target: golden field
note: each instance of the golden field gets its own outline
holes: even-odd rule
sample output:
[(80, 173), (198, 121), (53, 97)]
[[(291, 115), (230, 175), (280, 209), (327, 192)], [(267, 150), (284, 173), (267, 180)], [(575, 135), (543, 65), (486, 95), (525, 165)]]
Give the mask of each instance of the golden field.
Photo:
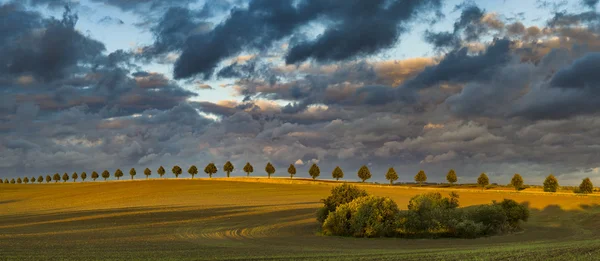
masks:
[(474, 188), (440, 188), (358, 184), (374, 195), (391, 197), (403, 210), (412, 196), (422, 193), (436, 191), (446, 194), (454, 190), (459, 193), (461, 206), (489, 203), (493, 200), (508, 198), (527, 203), (532, 211), (531, 220), (524, 225), (525, 232), (514, 234), (475, 239), (375, 239), (328, 237), (319, 235), (314, 213), (336, 182), (302, 180), (250, 178), (154, 179), (149, 180), (36, 184), (0, 184), (0, 260), (339, 260), (600, 260), (600, 194), (580, 195), (569, 193), (545, 193), (536, 188), (517, 192), (503, 189), (481, 190)]

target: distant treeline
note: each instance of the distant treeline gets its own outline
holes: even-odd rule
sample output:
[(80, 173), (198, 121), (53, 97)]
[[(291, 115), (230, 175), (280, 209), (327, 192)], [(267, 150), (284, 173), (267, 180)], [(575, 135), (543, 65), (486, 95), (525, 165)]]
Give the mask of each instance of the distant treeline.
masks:
[[(52, 181), (57, 182), (61, 180), (65, 182), (71, 179), (75, 182), (80, 178), (83, 182), (87, 177), (87, 173), (82, 171), (81, 175), (76, 172), (70, 175), (65, 172), (62, 176), (58, 173), (50, 175), (29, 178), (27, 177), (8, 180), (9, 179), (0, 179), (0, 183), (14, 184), (44, 182), (48, 183)], [(543, 188), (544, 192), (555, 192), (560, 188), (557, 178), (551, 174), (544, 179)], [(579, 186), (573, 189), (574, 193), (593, 193), (594, 189), (592, 182), (589, 178), (585, 178)], [(523, 177), (519, 174), (515, 174), (509, 184), (517, 190), (522, 190), (528, 187), (524, 183)], [(365, 164), (358, 170), (357, 175), (360, 180), (364, 182), (372, 177), (370, 170)], [(477, 180), (477, 185), (483, 189), (490, 188), (490, 182), (488, 177), (485, 173), (481, 173)], [(400, 178), (393, 167), (390, 167), (384, 177), (392, 184)], [(421, 170), (414, 177), (414, 181), (421, 186), (428, 180), (425, 171)], [(446, 175), (447, 184), (454, 185), (458, 180), (458, 176), (452, 168)], [(219, 171), (214, 163), (209, 163), (203, 170), (210, 178)], [(312, 164), (308, 172), (311, 177), (315, 180), (320, 176), (321, 172), (317, 164)], [(344, 178), (344, 171), (337, 165), (331, 174), (334, 179), (338, 180)], [(106, 181), (111, 175), (108, 170), (104, 170), (100, 176), (96, 171), (92, 171), (91, 178), (94, 181), (101, 176)], [(228, 160), (223, 166), (223, 170), (229, 178), (231, 173), (235, 169), (234, 165)], [(269, 161), (264, 169), (269, 178), (276, 172), (275, 168)], [(174, 165), (171, 170), (177, 179), (184, 172), (180, 166)], [(253, 167), (248, 161), (242, 169), (248, 176), (255, 171)], [(188, 168), (187, 173), (191, 175), (192, 179), (198, 173), (198, 169), (194, 164)], [(291, 179), (295, 176), (297, 172), (294, 164), (290, 164), (287, 171)], [(112, 174), (118, 180), (125, 175), (122, 170), (118, 169)], [(156, 171), (161, 178), (166, 174), (166, 170), (161, 165)], [(152, 170), (146, 168), (143, 172), (147, 180), (152, 174)], [(129, 174), (133, 180), (137, 173), (135, 168), (131, 168)]]

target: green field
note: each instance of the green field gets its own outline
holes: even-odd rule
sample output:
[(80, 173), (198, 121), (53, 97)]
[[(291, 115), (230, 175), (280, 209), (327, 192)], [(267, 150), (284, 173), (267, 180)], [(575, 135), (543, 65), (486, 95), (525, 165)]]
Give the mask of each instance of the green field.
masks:
[[(281, 179), (220, 178), (216, 179), (196, 179), (70, 183), (46, 184), (0, 184), (0, 260), (299, 260), (600, 260), (600, 198), (599, 194), (585, 196), (568, 193), (549, 194), (533, 190), (519, 192), (496, 190), (458, 189), (462, 206), (487, 203), (508, 198), (528, 203), (532, 212), (531, 218), (522, 233), (475, 239), (401, 239), (387, 238), (375, 239), (328, 237), (319, 235), (314, 213), (320, 205), (319, 200), (327, 196), (334, 183)], [(403, 210), (411, 197), (424, 192), (437, 191), (447, 194), (451, 188), (419, 188), (379, 185), (363, 185), (372, 195), (392, 197)]]

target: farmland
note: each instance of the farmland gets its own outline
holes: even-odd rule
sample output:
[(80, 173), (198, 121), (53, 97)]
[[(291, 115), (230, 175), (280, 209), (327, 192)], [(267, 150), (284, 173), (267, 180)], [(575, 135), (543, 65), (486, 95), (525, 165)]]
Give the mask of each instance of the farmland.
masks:
[(474, 188), (443, 188), (376, 185), (362, 185), (370, 194), (391, 197), (403, 210), (412, 196), (425, 192), (438, 191), (444, 194), (454, 191), (459, 192), (461, 206), (487, 203), (505, 198), (527, 203), (531, 210), (531, 217), (521, 233), (475, 239), (421, 239), (417, 240), (386, 238), (376, 239), (330, 237), (320, 235), (314, 213), (320, 205), (319, 200), (327, 196), (335, 182), (316, 182), (305, 180), (241, 178), (215, 178), (211, 179), (180, 179), (44, 184), (0, 185), (0, 260), (32, 260), (55, 259), (86, 260), (264, 260), (519, 260), (596, 260), (600, 254), (600, 200), (599, 194), (583, 195), (568, 193), (545, 193), (535, 188), (518, 192), (499, 189), (482, 190)]

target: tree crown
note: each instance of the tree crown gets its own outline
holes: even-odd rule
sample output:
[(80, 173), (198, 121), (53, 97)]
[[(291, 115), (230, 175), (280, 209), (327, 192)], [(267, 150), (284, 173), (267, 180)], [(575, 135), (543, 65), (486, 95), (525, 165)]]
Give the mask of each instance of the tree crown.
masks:
[(366, 180), (371, 178), (371, 174), (369, 168), (365, 165), (364, 165), (359, 169), (358, 173), (358, 177), (364, 182)]
[(332, 172), (332, 177), (337, 179), (342, 178), (343, 178), (344, 174), (342, 170), (339, 166), (336, 166)]
[(392, 182), (397, 180), (399, 178), (394, 168), (392, 167), (390, 167), (387, 172), (386, 175), (386, 179)]
[(253, 166), (248, 162), (247, 162), (243, 169), (244, 171), (244, 172), (248, 173), (252, 173), (253, 171)]
[(295, 175), (296, 173), (296, 169), (294, 165), (292, 164), (290, 164), (288, 168), (288, 170), (287, 170), (290, 175)]
[(489, 180), (488, 176), (484, 173), (481, 173), (477, 180), (478, 185), (483, 186), (481, 187), (489, 185)]
[(427, 178), (426, 173), (422, 170), (420, 170), (416, 175), (414, 178), (415, 181), (421, 183), (427, 181)]
[(453, 183), (457, 182), (457, 177), (456, 173), (452, 168), (448, 173), (446, 177), (446, 178), (449, 183)]
[(272, 174), (276, 172), (276, 171), (273, 165), (272, 165), (269, 161), (265, 167), (265, 171), (269, 174)]
[(234, 168), (233, 164), (229, 161), (227, 161), (224, 165), (223, 170), (226, 172), (233, 172)]
[(313, 179), (319, 176), (320, 174), (320, 170), (318, 166), (317, 166), (314, 162), (309, 170), (309, 173), (312, 178), (313, 176)]

